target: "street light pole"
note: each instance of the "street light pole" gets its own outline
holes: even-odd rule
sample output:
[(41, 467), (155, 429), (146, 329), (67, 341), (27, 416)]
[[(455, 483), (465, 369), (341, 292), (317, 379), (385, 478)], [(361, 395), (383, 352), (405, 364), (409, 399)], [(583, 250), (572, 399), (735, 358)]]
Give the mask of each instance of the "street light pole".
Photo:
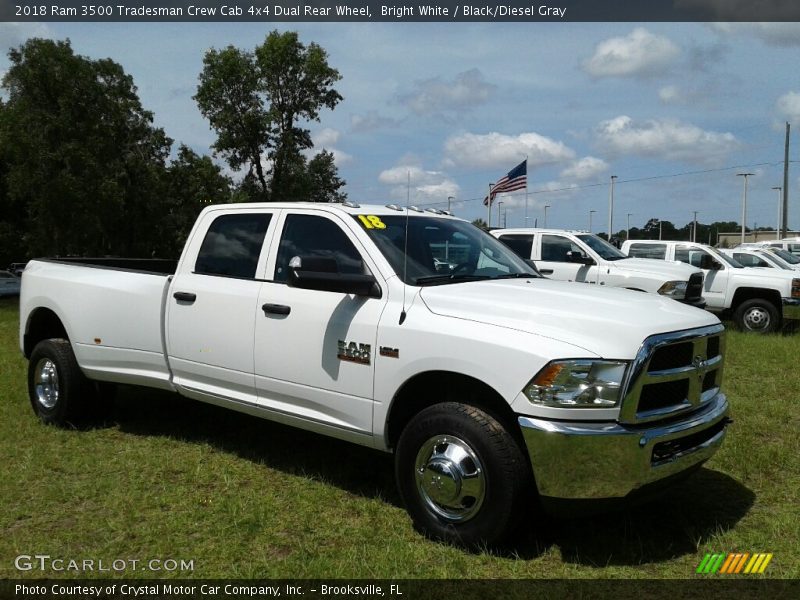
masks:
[(498, 216), (497, 220), (498, 226), (499, 228), (501, 221), (501, 207), (504, 202), (502, 201), (498, 201)]
[(662, 240), (662, 220), (659, 219), (659, 240)]
[(610, 176), (609, 206), (608, 225), (608, 241), (610, 242), (612, 236), (613, 228), (613, 213), (614, 193), (614, 189), (615, 181), (618, 177), (615, 175)]
[(782, 223), (782, 186), (776, 186), (771, 188), (778, 191), (778, 217), (777, 224), (776, 239), (780, 239), (781, 235)]
[(693, 221), (692, 238), (692, 242), (696, 242), (697, 222), (697, 215), (699, 211), (693, 211), (694, 216)]
[(744, 179), (743, 191), (742, 214), (741, 237), (741, 243), (745, 243), (746, 216), (747, 212), (747, 199), (748, 181), (748, 177), (755, 175), (752, 173), (737, 173), (737, 176), (742, 176)]
[(598, 212), (595, 210), (589, 210), (589, 233), (593, 232), (592, 231), (592, 214)]
[(626, 236), (626, 240), (630, 240), (630, 216), (634, 213), (627, 213), (627, 223)]
[(550, 208), (550, 205), (545, 205), (544, 208), (544, 228), (547, 228), (547, 209)]
[(448, 205), (447, 211), (450, 212), (451, 212), (451, 201), (455, 199), (453, 196), (449, 196), (447, 197)]

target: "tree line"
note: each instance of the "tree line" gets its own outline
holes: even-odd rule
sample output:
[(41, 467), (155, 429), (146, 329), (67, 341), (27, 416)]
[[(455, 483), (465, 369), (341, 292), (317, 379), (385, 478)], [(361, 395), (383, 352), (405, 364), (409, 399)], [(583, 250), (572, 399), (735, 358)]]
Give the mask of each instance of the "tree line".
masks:
[(113, 59), (96, 60), (75, 54), (69, 41), (31, 39), (8, 53), (11, 65), (1, 82), (5, 98), (0, 97), (0, 266), (36, 256), (90, 256), (177, 257), (199, 211), (209, 203), (306, 200), (325, 202), (344, 201), (345, 196), (332, 153), (323, 150), (308, 158), (313, 146), (307, 124), (319, 120), (322, 109), (334, 109), (342, 98), (333, 86), (342, 77), (328, 64), (326, 51), (315, 43), (303, 44), (295, 32), (272, 32), (252, 52), (231, 47), (206, 52), (194, 101), (215, 132), (214, 154), (226, 162), (237, 181), (210, 158), (180, 143), (173, 153), (173, 141), (154, 121), (154, 114), (143, 107), (132, 77)]

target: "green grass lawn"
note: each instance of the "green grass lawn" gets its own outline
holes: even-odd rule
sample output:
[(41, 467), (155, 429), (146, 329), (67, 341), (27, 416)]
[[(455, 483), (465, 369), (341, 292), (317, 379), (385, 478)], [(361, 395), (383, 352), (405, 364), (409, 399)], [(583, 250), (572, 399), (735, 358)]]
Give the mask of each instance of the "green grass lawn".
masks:
[[(26, 393), (26, 363), (18, 350), (18, 300), (0, 300), (0, 578), (60, 576), (51, 572), (17, 572), (13, 560), (20, 554), (42, 554), (69, 559), (193, 559), (194, 572), (155, 573), (125, 570), (126, 577), (397, 578), (689, 578), (706, 552), (774, 552), (767, 577), (800, 578), (800, 334), (762, 337), (729, 332), (724, 388), (731, 400), (734, 423), (723, 448), (703, 469), (649, 503), (638, 508), (577, 519), (536, 521), (532, 513), (529, 532), (511, 553), (473, 553), (428, 541), (414, 531), (394, 489), (392, 456), (170, 395), (139, 388), (122, 388), (107, 423), (84, 431), (64, 430), (42, 426), (33, 416)], [(109, 573), (88, 572), (81, 575), (99, 577)]]

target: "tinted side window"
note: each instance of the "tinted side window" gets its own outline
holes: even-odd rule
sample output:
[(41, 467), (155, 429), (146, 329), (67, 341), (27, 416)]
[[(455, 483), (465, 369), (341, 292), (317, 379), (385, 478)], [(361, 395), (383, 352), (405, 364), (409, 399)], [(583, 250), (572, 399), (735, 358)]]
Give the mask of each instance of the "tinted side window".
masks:
[(635, 243), (630, 245), (628, 255), (635, 258), (647, 258), (664, 260), (666, 256), (666, 244), (637, 244)]
[(219, 216), (211, 223), (199, 252), (194, 271), (199, 274), (216, 275), (244, 278), (254, 278), (259, 257), (271, 214), (231, 214)]
[(294, 256), (330, 258), (335, 259), (339, 273), (361, 274), (367, 272), (361, 256), (343, 230), (335, 222), (323, 217), (312, 215), (290, 214), (286, 219), (277, 257), (274, 280), (280, 282), (286, 282), (288, 275), (288, 264)]
[(582, 250), (568, 239), (560, 236), (550, 235), (542, 235), (541, 261), (567, 262), (567, 252), (574, 251), (582, 254)]
[(746, 267), (771, 267), (771, 265), (764, 260), (756, 256), (744, 253), (734, 253), (733, 255), (734, 259)]
[(500, 241), (504, 243), (521, 258), (530, 259), (532, 254), (533, 239), (533, 235), (517, 234), (506, 234), (499, 237)]
[(709, 254), (703, 250), (685, 246), (677, 246), (675, 250), (675, 260), (686, 263), (699, 268), (701, 265), (702, 256)]

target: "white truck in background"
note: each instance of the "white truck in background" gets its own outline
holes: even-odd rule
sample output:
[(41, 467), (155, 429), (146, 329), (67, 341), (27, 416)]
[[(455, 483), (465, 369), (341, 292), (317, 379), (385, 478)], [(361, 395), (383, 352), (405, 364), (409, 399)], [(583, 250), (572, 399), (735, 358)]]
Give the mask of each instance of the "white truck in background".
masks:
[(699, 269), (680, 264), (669, 264), (659, 261), (628, 257), (606, 241), (589, 232), (538, 228), (518, 228), (514, 229), (496, 229), (489, 232), (507, 245), (522, 258), (533, 262), (542, 275), (556, 280), (595, 284), (601, 286), (614, 287), (659, 294), (698, 308), (706, 306), (702, 296), (703, 274)]
[(97, 399), (97, 382), (144, 385), (393, 453), (398, 488), (416, 528), (433, 538), (470, 546), (500, 543), (518, 530), (536, 499), (547, 507), (564, 500), (622, 498), (695, 469), (715, 453), (725, 437), (729, 407), (721, 387), (725, 349), (725, 330), (715, 316), (659, 296), (544, 279), (499, 241), (467, 222), (442, 214), (388, 205), (273, 203), (212, 206), (200, 213), (179, 261), (40, 259), (27, 264), (20, 302), (20, 347), (28, 362), (28, 391), (33, 410), (43, 422), (63, 426), (83, 417)]
[(692, 242), (649, 240), (630, 240), (623, 243), (622, 251), (628, 255), (684, 262), (703, 269), (705, 273), (704, 294), (708, 310), (731, 316), (735, 324), (740, 330), (758, 333), (768, 333), (778, 331), (783, 321), (800, 319), (800, 278), (796, 272), (773, 269), (747, 269), (732, 258), (708, 245)]

